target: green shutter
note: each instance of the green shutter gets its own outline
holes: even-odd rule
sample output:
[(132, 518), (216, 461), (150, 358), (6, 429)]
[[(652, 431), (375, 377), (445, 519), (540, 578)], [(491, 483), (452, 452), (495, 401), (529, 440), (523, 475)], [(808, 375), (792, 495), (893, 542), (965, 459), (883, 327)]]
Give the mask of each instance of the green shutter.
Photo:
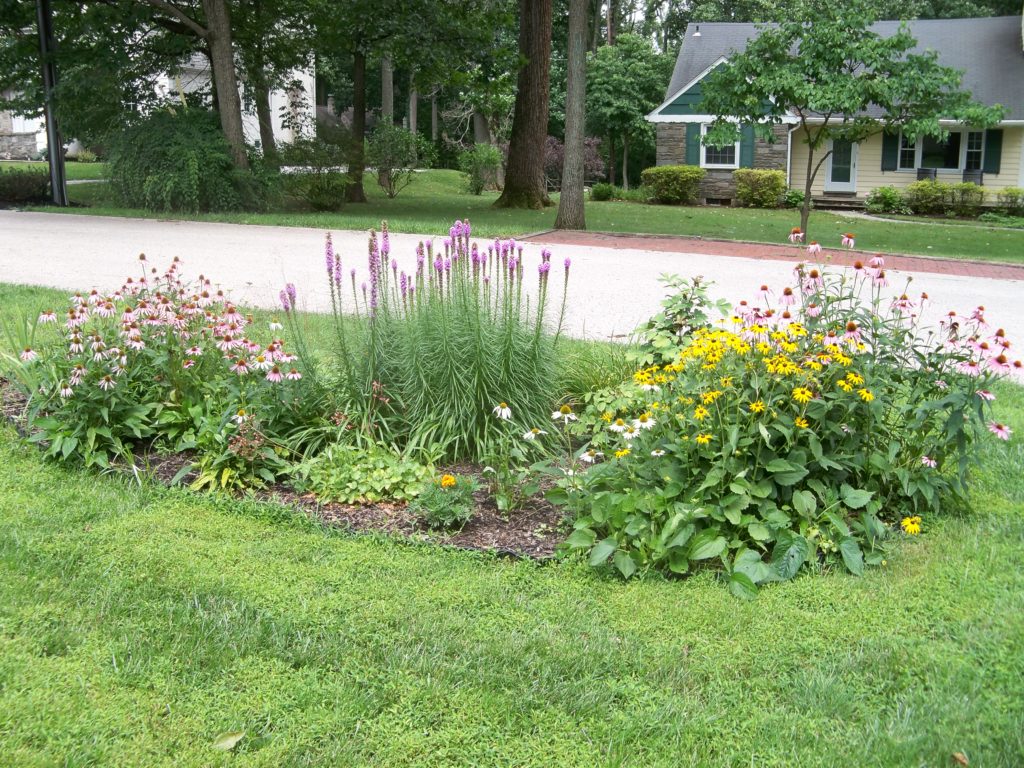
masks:
[(754, 146), (755, 140), (754, 129), (752, 125), (743, 125), (741, 129), (740, 152), (740, 167), (747, 168), (752, 167), (754, 162)]
[(898, 133), (883, 132), (883, 143), (882, 147), (881, 168), (882, 171), (895, 171), (898, 167), (900, 142), (900, 137)]
[(685, 136), (686, 144), (686, 164), (695, 166), (700, 165), (700, 149), (701, 127), (700, 123), (687, 123)]
[(999, 174), (1000, 170), (1003, 129), (990, 129), (985, 131), (983, 172), (987, 174)]

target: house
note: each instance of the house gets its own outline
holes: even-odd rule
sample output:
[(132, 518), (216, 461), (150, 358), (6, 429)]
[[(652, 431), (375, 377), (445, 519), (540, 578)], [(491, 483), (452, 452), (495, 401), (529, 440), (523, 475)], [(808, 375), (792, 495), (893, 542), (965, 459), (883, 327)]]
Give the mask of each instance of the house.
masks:
[[(40, 149), (46, 145), (46, 135), (42, 120), (25, 118), (7, 111), (0, 110), (0, 159), (35, 159)], [(10, 97), (10, 92), (3, 92), (0, 96), (6, 99)]]
[[(1021, 16), (961, 19), (919, 20), (907, 22), (919, 50), (936, 50), (940, 63), (963, 72), (962, 86), (979, 102), (1006, 107), (1003, 122), (985, 131), (950, 122), (948, 139), (942, 140), (926, 137), (915, 142), (899, 133), (877, 133), (860, 142), (829, 142), (830, 154), (814, 181), (813, 196), (821, 202), (858, 204), (872, 189), (882, 186), (903, 187), (923, 177), (947, 181), (975, 181), (989, 190), (1024, 186), (1024, 45)], [(741, 139), (735, 146), (718, 148), (704, 145), (698, 140), (714, 117), (701, 111), (701, 81), (758, 33), (757, 25), (741, 23), (690, 23), (663, 103), (646, 118), (657, 126), (657, 164), (692, 164), (708, 169), (701, 191), (702, 202), (730, 203), (735, 193), (732, 170), (743, 167), (783, 169), (790, 187), (804, 190), (808, 148), (794, 116), (773, 127), (773, 143), (755, 136), (751, 126), (743, 126)], [(880, 21), (872, 28), (884, 37), (896, 33), (901, 21)]]

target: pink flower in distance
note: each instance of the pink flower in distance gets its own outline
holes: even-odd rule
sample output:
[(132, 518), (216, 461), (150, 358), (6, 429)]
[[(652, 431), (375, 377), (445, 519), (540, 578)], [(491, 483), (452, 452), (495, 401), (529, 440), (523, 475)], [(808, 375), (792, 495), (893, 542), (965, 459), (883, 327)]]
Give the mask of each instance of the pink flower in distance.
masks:
[(988, 429), (997, 437), (1005, 441), (1009, 440), (1012, 430), (1008, 426), (991, 420), (988, 425)]
[(937, 462), (933, 459), (927, 456), (922, 456), (921, 461), (922, 465), (926, 467), (933, 468), (937, 468)]
[(273, 365), (267, 373), (265, 378), (272, 383), (279, 383), (284, 379), (280, 369), (277, 365)]
[(817, 255), (822, 253), (822, 246), (816, 241), (811, 241), (807, 249), (808, 254)]
[(302, 377), (301, 373), (294, 368), (291, 368), (287, 374), (285, 375), (288, 380), (296, 381), (301, 379)]
[(35, 361), (38, 357), (38, 353), (31, 348), (27, 347), (20, 353), (20, 359), (24, 362), (31, 362)]
[(981, 399), (987, 401), (994, 401), (997, 397), (989, 391), (985, 390), (977, 390), (976, 395)]

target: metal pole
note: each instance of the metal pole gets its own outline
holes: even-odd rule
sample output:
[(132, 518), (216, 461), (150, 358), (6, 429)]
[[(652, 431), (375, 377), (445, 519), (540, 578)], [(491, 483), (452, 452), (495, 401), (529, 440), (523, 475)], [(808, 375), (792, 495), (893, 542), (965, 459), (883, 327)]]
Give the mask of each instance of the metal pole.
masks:
[(62, 142), (60, 136), (53, 101), (53, 94), (56, 84), (56, 68), (52, 58), (54, 47), (52, 24), (52, 11), (49, 0), (37, 0), (37, 16), (45, 102), (44, 110), (48, 145), (48, 155), (50, 178), (53, 202), (59, 206), (67, 206), (68, 202)]

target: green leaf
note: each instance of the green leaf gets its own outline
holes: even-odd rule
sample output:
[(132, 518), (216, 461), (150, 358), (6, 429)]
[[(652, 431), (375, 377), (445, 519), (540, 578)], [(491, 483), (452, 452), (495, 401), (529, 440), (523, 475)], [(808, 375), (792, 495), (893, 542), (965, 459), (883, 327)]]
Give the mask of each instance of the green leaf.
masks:
[(867, 505), (873, 496), (873, 492), (861, 489), (855, 489), (845, 483), (841, 486), (840, 495), (844, 504), (851, 509), (859, 509)]
[(772, 570), (769, 564), (765, 563), (760, 555), (757, 551), (749, 549), (743, 549), (736, 557), (733, 567), (733, 573), (739, 572), (746, 575), (756, 584), (760, 583), (770, 578), (772, 574)]
[(798, 513), (806, 517), (813, 515), (816, 510), (817, 505), (817, 501), (814, 495), (809, 491), (804, 490), (794, 492), (793, 497), (793, 505)]
[(637, 566), (633, 560), (626, 552), (618, 551), (613, 558), (613, 563), (625, 579), (629, 579), (637, 570)]
[(595, 545), (590, 555), (589, 562), (591, 566), (596, 567), (604, 564), (617, 548), (617, 541), (612, 538), (606, 538)]
[(762, 523), (756, 522), (748, 525), (747, 530), (750, 536), (757, 541), (768, 541), (773, 537), (770, 529)]
[(692, 524), (686, 524), (666, 545), (666, 549), (671, 549), (681, 547), (686, 544), (693, 535), (696, 527)]
[(726, 539), (722, 536), (718, 535), (717, 530), (708, 528), (702, 531), (695, 536), (691, 542), (689, 556), (689, 560), (702, 560), (712, 558), (718, 556), (725, 550), (727, 543)]
[(232, 732), (224, 732), (218, 735), (214, 740), (212, 744), (213, 748), (222, 751), (230, 751), (245, 737), (245, 731), (236, 731)]
[(752, 600), (756, 598), (758, 593), (758, 587), (750, 577), (743, 573), (734, 570), (730, 577), (729, 586), (729, 591), (736, 597), (746, 600)]
[(804, 537), (799, 535), (790, 534), (785, 537), (779, 539), (772, 553), (772, 569), (780, 580), (788, 580), (794, 577), (807, 558), (809, 551), (809, 546), (807, 541)]
[(862, 576), (864, 569), (864, 561), (861, 549), (857, 541), (851, 537), (846, 537), (840, 543), (840, 550), (844, 563), (850, 572), (857, 576)]

